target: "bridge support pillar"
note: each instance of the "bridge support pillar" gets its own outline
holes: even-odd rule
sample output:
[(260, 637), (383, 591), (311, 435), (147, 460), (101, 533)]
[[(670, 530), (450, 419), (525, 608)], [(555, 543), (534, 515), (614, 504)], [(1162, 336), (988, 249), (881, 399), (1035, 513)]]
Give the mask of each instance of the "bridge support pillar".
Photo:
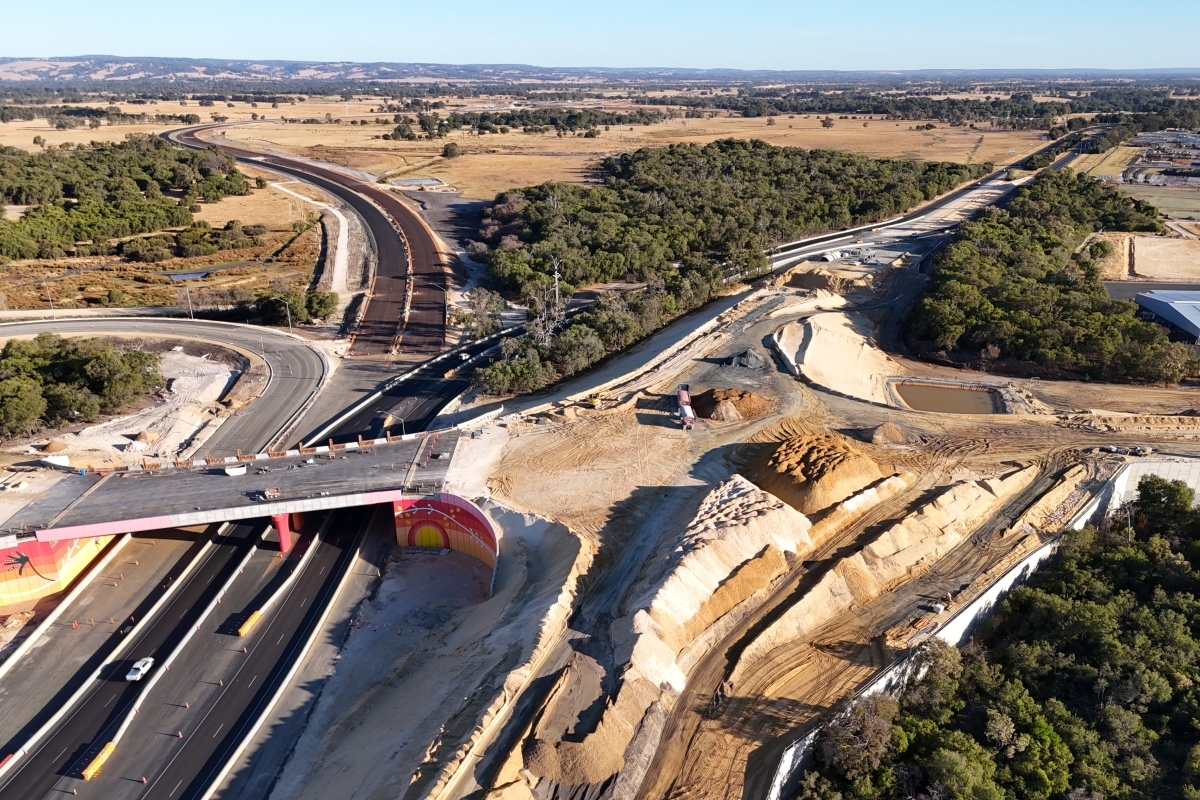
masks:
[(271, 519), (278, 533), (281, 552), (285, 553), (289, 552), (292, 546), (292, 542), (290, 520), (290, 514), (286, 513), (277, 515)]

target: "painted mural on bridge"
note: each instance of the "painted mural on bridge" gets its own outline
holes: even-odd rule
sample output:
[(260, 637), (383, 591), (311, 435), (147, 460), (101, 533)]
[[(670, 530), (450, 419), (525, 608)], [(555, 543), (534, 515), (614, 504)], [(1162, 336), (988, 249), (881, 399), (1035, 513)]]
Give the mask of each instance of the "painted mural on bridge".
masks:
[(11, 613), (32, 608), (33, 602), (43, 597), (66, 590), (70, 585), (104, 549), (113, 537), (102, 536), (43, 543), (33, 539), (21, 541), (17, 546), (0, 549), (0, 614)]
[(494, 576), (499, 554), (497, 533), (491, 522), (475, 504), (465, 499), (449, 493), (440, 493), (421, 498), (393, 501), (397, 542), (403, 546), (452, 550), (470, 555), (491, 567)]

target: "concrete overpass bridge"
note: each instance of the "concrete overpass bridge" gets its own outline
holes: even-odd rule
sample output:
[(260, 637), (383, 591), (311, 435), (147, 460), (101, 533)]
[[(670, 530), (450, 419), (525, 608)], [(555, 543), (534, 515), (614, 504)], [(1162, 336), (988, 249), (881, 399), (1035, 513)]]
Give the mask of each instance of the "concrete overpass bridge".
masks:
[(461, 434), (458, 429), (295, 449), (277, 453), (249, 454), (173, 464), (148, 464), (116, 470), (79, 470), (66, 473), (50, 490), (9, 519), (0, 533), (0, 547), (11, 547), (30, 540), (46, 543), (267, 517), (271, 517), (279, 533), (281, 550), (291, 550), (293, 518), (307, 513), (387, 503), (400, 505), (441, 491)]

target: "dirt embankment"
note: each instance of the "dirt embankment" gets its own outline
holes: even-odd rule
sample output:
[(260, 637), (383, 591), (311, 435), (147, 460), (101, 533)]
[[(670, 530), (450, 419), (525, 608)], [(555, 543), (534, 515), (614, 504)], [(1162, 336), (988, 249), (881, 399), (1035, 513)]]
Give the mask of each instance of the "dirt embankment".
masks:
[(633, 590), (626, 614), (612, 623), (609, 633), (620, 688), (590, 730), (579, 730), (587, 709), (602, 700), (605, 666), (588, 657), (579, 657), (564, 675), (527, 748), (525, 763), (531, 774), (569, 785), (600, 783), (623, 769), (624, 755), (652, 705), (672, 706), (685, 686), (688, 670), (725, 630), (760, 602), (774, 580), (788, 569), (788, 558), (811, 550), (808, 518), (736, 474), (708, 495), (684, 533), (660, 547), (661, 557), (651, 558)]
[(758, 418), (768, 413), (773, 407), (770, 401), (750, 391), (736, 388), (727, 389), (715, 388), (699, 393), (692, 397), (693, 408), (699, 418), (723, 421), (734, 421)]
[[(357, 612), (361, 626), (352, 630), (270, 797), (294, 800), (340, 797), (435, 796), (461, 765), (480, 736), (509, 713), (512, 700), (527, 685), (546, 649), (565, 629), (577, 589), (577, 581), (590, 562), (592, 551), (563, 525), (487, 502), (483, 506), (504, 533), (494, 596), (487, 598), (488, 569), (465, 556), (406, 556), (391, 563), (378, 587)], [(352, 788), (345, 783), (346, 774), (358, 776)]]
[(883, 472), (874, 460), (838, 435), (802, 435), (786, 438), (768, 458), (748, 465), (745, 473), (760, 487), (787, 502), (802, 513), (813, 514), (836, 504), (883, 477)]
[(750, 665), (765, 657), (780, 644), (797, 639), (839, 615), (921, 575), (961, 542), (1007, 500), (1030, 484), (1040, 469), (1032, 465), (1003, 477), (960, 483), (944, 491), (933, 501), (880, 534), (860, 551), (839, 561), (802, 598), (761, 634), (745, 649), (732, 676), (735, 685)]

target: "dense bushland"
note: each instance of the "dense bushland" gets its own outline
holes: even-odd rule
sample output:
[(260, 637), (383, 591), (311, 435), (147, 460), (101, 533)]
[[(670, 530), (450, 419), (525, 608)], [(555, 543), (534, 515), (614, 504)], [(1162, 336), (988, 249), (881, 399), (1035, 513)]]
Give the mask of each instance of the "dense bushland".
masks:
[(1092, 528), (1066, 534), (1059, 554), (1024, 587), (1015, 590), (962, 653), (943, 644), (919, 654), (929, 671), (906, 687), (897, 700), (879, 695), (858, 703), (824, 730), (818, 739), (817, 766), (804, 778), (800, 800), (871, 800), (881, 798), (928, 800), (1193, 800), (1200, 791), (1200, 587), (1200, 515), (1192, 507), (1194, 493), (1181, 482), (1149, 476), (1142, 479), (1127, 529), (1124, 513), (1101, 533)]
[(972, 221), (963, 224), (952, 242), (937, 256), (933, 278), (924, 296), (918, 301), (908, 323), (909, 335), (942, 351), (988, 352), (990, 361), (1007, 356), (1045, 367), (1110, 381), (1177, 382), (1198, 368), (1190, 348), (1169, 342), (1165, 328), (1137, 319), (1135, 303), (1109, 299), (1095, 262), (1109, 252), (1107, 243), (1097, 242), (1077, 252), (1087, 235), (1099, 230), (1160, 231), (1156, 209), (1142, 201), (1131, 199), (1085, 176), (1065, 171), (1039, 175), (1003, 209), (986, 208)]
[(199, 201), (215, 202), (227, 195), (248, 195), (250, 186), (236, 167), (233, 157), (218, 150), (191, 151), (152, 136), (134, 135), (119, 143), (96, 143), (70, 148), (49, 148), (33, 154), (13, 147), (0, 147), (0, 203), (33, 206), (20, 220), (0, 220), (0, 259), (57, 257), (75, 252), (92, 253), (91, 248), (110, 248), (109, 240), (192, 224), (191, 208)]
[(11, 339), (0, 352), (0, 436), (8, 437), (31, 433), (44, 424), (55, 425), (95, 421), (101, 413), (119, 413), (162, 384), (159, 355), (135, 349), (123, 350), (104, 340), (67, 338), (45, 333), (31, 340)]
[[(490, 392), (526, 391), (587, 366), (605, 353), (630, 345), (678, 315), (706, 303), (728, 279), (759, 275), (768, 267), (764, 249), (804, 236), (883, 220), (990, 171), (991, 166), (878, 159), (848, 153), (777, 147), (763, 142), (728, 139), (704, 146), (684, 145), (644, 149), (605, 160), (597, 166), (598, 187), (551, 183), (502, 194), (485, 213), (480, 239), (469, 251), (489, 263), (489, 273), (498, 288), (521, 296), (530, 307), (535, 336), (507, 354), (503, 362), (478, 371), (476, 380)], [(559, 296), (564, 302), (578, 286), (617, 281), (646, 282), (646, 288), (621, 295), (606, 293), (594, 309), (580, 315), (569, 334), (558, 331), (562, 309), (554, 307), (553, 273), (560, 275)]]

